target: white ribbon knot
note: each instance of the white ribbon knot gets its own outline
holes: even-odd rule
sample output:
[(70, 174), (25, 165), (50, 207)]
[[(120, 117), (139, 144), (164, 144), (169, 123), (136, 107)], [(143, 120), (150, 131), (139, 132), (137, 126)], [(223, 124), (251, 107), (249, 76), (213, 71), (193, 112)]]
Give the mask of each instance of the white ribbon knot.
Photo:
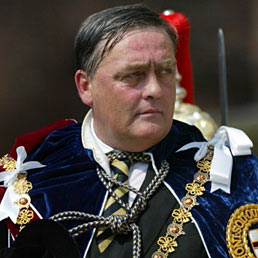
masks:
[(210, 172), (210, 178), (212, 183), (211, 188), (211, 192), (221, 189), (227, 193), (230, 193), (230, 188), (231, 176), (232, 172), (233, 160), (232, 155), (235, 156), (247, 155), (251, 154), (250, 148), (253, 147), (252, 141), (249, 138), (244, 132), (238, 129), (230, 127), (222, 126), (217, 131), (214, 137), (210, 141), (206, 142), (194, 142), (187, 144), (180, 148), (177, 152), (183, 151), (192, 148), (199, 148), (194, 157), (195, 160), (198, 161), (202, 159), (205, 155), (207, 151), (207, 147), (210, 145), (214, 145), (214, 154)]
[(17, 201), (20, 197), (20, 195), (15, 192), (13, 185), (19, 173), (28, 173), (25, 171), (32, 169), (45, 167), (45, 165), (43, 165), (39, 162), (35, 161), (24, 162), (27, 156), (26, 150), (25, 150), (24, 146), (20, 146), (16, 149), (17, 157), (16, 166), (15, 170), (3, 172), (0, 172), (0, 182), (3, 182), (3, 187), (7, 188), (0, 204), (0, 221), (6, 218), (10, 217), (10, 219), (14, 222), (12, 223), (16, 223), (19, 212), (19, 208), (17, 204)]

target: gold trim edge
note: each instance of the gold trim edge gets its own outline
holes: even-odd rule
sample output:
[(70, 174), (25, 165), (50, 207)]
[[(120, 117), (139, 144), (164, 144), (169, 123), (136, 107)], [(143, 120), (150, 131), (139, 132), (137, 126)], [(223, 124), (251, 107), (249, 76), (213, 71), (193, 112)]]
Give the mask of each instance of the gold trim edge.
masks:
[(226, 229), (226, 242), (228, 250), (230, 257), (235, 258), (257, 258), (252, 252), (248, 244), (248, 232), (252, 225), (258, 223), (258, 204), (247, 204), (240, 207), (233, 212), (228, 222)]

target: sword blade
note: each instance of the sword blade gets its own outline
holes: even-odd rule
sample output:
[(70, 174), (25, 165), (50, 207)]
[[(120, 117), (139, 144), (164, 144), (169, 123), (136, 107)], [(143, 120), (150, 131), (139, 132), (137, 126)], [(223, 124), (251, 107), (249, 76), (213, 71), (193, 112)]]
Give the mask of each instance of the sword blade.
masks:
[(218, 65), (219, 77), (220, 97), (220, 101), (221, 121), (221, 125), (227, 125), (228, 123), (228, 105), (227, 86), (227, 80), (226, 61), (226, 54), (224, 36), (223, 30), (220, 27), (217, 34), (218, 40)]

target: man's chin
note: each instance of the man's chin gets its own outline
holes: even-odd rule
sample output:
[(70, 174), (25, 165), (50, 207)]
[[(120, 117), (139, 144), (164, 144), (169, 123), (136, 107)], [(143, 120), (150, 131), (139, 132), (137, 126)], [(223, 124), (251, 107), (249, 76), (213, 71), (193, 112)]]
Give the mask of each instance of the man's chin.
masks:
[(162, 127), (159, 125), (152, 125), (146, 128), (142, 128), (141, 131), (140, 129), (137, 135), (137, 138), (143, 140), (141, 141), (150, 142), (148, 143), (152, 146), (148, 146), (151, 147), (159, 142), (168, 134), (169, 130), (169, 128), (165, 129), (167, 128)]
[(167, 134), (168, 133), (153, 133), (147, 132), (143, 134), (132, 135), (134, 136), (132, 137), (128, 137), (126, 142), (124, 142), (124, 144), (120, 146), (114, 146), (118, 149), (131, 152), (139, 152), (144, 151), (152, 147), (157, 144), (163, 139), (164, 139)]

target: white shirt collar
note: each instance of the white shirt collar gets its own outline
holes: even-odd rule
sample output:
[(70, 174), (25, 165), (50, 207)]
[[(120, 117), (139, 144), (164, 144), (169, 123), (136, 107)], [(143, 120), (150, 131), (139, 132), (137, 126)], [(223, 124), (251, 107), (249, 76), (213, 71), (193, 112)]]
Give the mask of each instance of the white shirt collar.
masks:
[(92, 118), (90, 122), (91, 124), (92, 137), (94, 138), (94, 139), (99, 148), (106, 154), (109, 152), (113, 151), (114, 149), (106, 144), (101, 140), (99, 138), (96, 134), (94, 128), (94, 121)]
[(95, 133), (93, 126), (93, 117), (92, 110), (89, 110), (85, 117), (83, 121), (81, 133), (83, 147), (87, 149), (91, 149), (93, 151), (93, 155), (95, 160), (109, 175), (111, 174), (110, 169), (109, 162), (107, 157), (105, 154), (113, 150), (114, 149), (107, 145), (99, 139)]
[[(82, 136), (81, 134), (83, 147), (87, 149), (91, 149), (93, 152), (93, 156), (96, 162), (105, 170), (108, 175), (111, 175), (111, 172), (108, 158), (105, 154), (109, 152), (114, 150), (115, 149), (107, 145), (99, 139), (95, 133), (93, 126), (93, 114), (91, 108), (86, 115), (83, 121), (82, 128)], [(155, 172), (157, 175), (157, 170), (152, 153), (146, 152), (144, 153), (147, 154), (151, 157), (152, 164)]]

